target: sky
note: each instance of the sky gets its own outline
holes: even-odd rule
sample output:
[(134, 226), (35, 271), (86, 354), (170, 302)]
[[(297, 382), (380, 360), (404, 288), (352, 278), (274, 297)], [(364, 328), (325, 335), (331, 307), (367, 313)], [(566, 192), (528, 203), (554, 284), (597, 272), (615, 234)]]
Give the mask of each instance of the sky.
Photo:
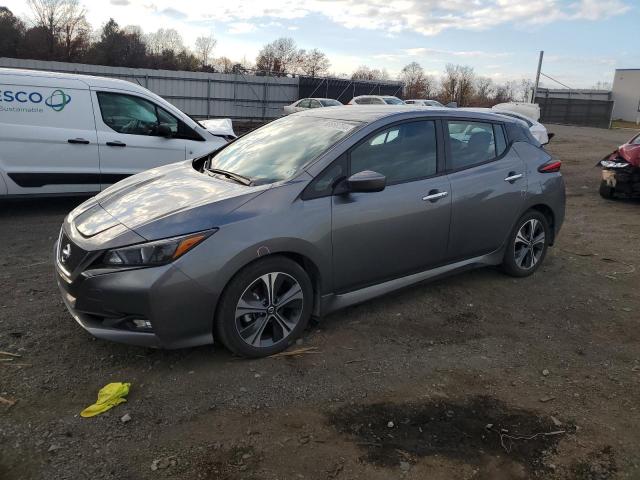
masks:
[[(192, 46), (198, 36), (213, 34), (218, 41), (214, 54), (240, 61), (244, 57), (253, 61), (262, 45), (282, 36), (292, 37), (302, 49), (318, 48), (329, 56), (332, 73), (350, 73), (360, 65), (386, 69), (394, 78), (407, 63), (417, 60), (428, 73), (439, 76), (447, 62), (472, 66), (478, 75), (487, 76), (498, 82), (535, 77), (539, 51), (545, 50), (543, 72), (572, 88), (591, 88), (599, 82), (611, 82), (615, 68), (640, 68), (640, 50), (636, 41), (640, 16), (640, 0), (288, 0), (183, 0), (179, 2), (162, 0), (79, 0), (87, 12), (87, 18), (96, 30), (112, 17), (122, 26), (139, 24), (146, 33), (161, 28), (175, 28), (182, 36), (186, 45)], [(0, 5), (5, 5), (17, 15), (26, 16), (29, 12), (25, 0), (0, 0)], [(543, 78), (542, 85), (550, 87), (561, 87)]]

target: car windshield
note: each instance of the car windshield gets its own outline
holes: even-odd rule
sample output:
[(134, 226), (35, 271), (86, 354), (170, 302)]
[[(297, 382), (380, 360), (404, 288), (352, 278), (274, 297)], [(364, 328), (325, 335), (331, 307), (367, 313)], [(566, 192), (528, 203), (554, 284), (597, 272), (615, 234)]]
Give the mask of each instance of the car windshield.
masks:
[(631, 140), (630, 144), (635, 145), (640, 145), (640, 134), (633, 139)]
[(401, 100), (395, 97), (384, 97), (385, 104), (386, 103), (392, 105), (400, 105), (405, 103)]
[(322, 99), (324, 100), (320, 100), (321, 104), (326, 107), (333, 106), (339, 106), (343, 104), (339, 102), (339, 101), (331, 99)]
[(214, 155), (207, 164), (207, 168), (222, 170), (249, 178), (255, 184), (265, 184), (284, 180), (292, 177), (304, 166), (321, 154), (357, 127), (361, 123), (307, 116), (289, 116), (274, 121), (238, 139)]
[(435, 100), (429, 100), (426, 102), (428, 106), (440, 107), (444, 107), (444, 105), (439, 102)]

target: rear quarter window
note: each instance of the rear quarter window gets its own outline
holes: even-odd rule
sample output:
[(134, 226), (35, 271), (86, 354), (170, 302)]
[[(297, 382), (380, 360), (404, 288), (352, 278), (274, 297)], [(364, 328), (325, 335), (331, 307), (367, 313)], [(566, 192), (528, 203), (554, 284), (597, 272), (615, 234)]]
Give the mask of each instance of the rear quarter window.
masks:
[(505, 124), (507, 136), (509, 142), (525, 142), (537, 147), (541, 147), (541, 145), (531, 134), (528, 128), (524, 125), (519, 122), (510, 122)]

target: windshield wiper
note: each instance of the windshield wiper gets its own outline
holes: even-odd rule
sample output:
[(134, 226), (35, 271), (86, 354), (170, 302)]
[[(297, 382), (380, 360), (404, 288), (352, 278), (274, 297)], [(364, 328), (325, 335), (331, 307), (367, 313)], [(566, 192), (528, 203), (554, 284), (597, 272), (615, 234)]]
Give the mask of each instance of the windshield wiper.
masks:
[(220, 169), (212, 168), (206, 168), (205, 166), (204, 170), (211, 173), (221, 175), (233, 180), (246, 186), (252, 186), (252, 180), (248, 177), (239, 174), (224, 170)]

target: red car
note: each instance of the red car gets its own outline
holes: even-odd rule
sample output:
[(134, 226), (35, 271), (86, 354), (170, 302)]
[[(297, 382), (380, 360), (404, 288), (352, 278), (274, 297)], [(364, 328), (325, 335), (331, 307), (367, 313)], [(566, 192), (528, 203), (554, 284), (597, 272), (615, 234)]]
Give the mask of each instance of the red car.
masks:
[(628, 196), (640, 196), (640, 132), (627, 143), (621, 146), (612, 153), (600, 161), (599, 164), (602, 168), (602, 180), (600, 188), (600, 195), (604, 198), (611, 199), (617, 194), (622, 194)]

